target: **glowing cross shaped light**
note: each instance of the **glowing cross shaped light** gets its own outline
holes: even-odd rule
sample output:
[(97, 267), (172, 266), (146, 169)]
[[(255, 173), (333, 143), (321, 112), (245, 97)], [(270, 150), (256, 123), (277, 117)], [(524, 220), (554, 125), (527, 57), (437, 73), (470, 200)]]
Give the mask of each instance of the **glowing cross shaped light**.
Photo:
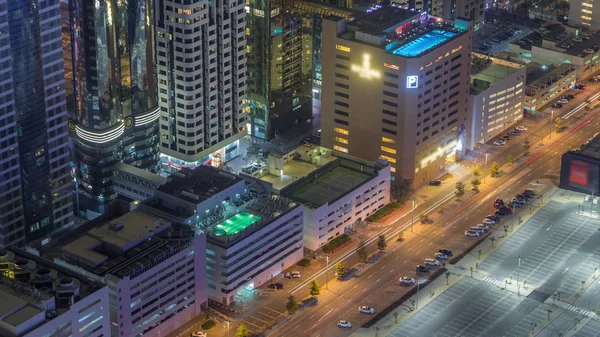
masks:
[(363, 61), (362, 65), (352, 65), (352, 71), (357, 72), (359, 73), (360, 77), (366, 78), (367, 79), (376, 78), (380, 78), (381, 76), (380, 72), (375, 70), (371, 68), (370, 63), (370, 55), (364, 53), (363, 57)]

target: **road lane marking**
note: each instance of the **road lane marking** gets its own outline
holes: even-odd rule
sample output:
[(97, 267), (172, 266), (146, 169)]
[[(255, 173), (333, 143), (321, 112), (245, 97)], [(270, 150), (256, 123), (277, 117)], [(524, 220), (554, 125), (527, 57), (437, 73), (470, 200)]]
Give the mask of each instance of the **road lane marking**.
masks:
[(368, 276), (368, 279), (370, 279), (373, 275), (372, 274)]
[(569, 269), (570, 268), (566, 268), (563, 272), (562, 274), (566, 273)]
[(354, 286), (353, 289), (357, 288), (358, 286), (358, 284)]
[(379, 282), (381, 280), (379, 279), (378, 279), (374, 282)]

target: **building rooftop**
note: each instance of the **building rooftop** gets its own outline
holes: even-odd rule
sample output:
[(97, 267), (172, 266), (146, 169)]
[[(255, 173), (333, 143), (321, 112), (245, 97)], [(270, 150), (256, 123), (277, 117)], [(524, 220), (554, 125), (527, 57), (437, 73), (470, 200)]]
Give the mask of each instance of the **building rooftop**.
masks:
[(474, 56), (472, 64), (471, 89), (472, 94), (477, 94), (484, 91), (488, 88), (496, 83), (501, 81), (525, 67), (524, 65), (478, 54), (474, 53)]
[(121, 173), (137, 177), (148, 181), (154, 184), (158, 185), (162, 185), (167, 182), (167, 178), (161, 176), (122, 162), (118, 162), (118, 163), (114, 165), (115, 170), (115, 174)]
[[(8, 247), (0, 250), (0, 308), (0, 320), (5, 324), (14, 328), (20, 335), (20, 325), (27, 321), (31, 321), (30, 329), (34, 329), (65, 312), (69, 310), (72, 300), (79, 301), (104, 286), (57, 264), (25, 251), (14, 247)], [(54, 302), (53, 310), (46, 310), (53, 307), (49, 302)]]
[(579, 152), (580, 153), (585, 156), (600, 159), (600, 134), (597, 133), (595, 136), (582, 146)]
[(375, 35), (384, 35), (388, 33), (392, 33), (398, 26), (418, 18), (421, 14), (419, 12), (393, 6), (381, 6), (381, 7), (370, 12), (356, 19), (347, 25), (349, 30), (362, 32)]
[(213, 167), (207, 166), (200, 166), (193, 169), (185, 168), (169, 176), (167, 183), (159, 187), (158, 191), (175, 196), (182, 199), (190, 202), (197, 203), (204, 201), (233, 185), (243, 180), (235, 175)]
[(120, 278), (128, 277), (132, 278), (158, 263), (165, 254), (171, 254), (175, 251), (180, 251), (190, 245), (196, 233), (187, 226), (172, 223), (168, 220), (152, 213), (147, 209), (137, 209), (108, 221), (97, 224), (93, 224), (79, 236), (61, 246), (63, 257), (66, 261), (86, 269), (99, 276), (110, 274)]
[(542, 66), (536, 63), (531, 63), (527, 65), (527, 71), (528, 71), (526, 79), (527, 88), (531, 90), (526, 90), (526, 95), (533, 95), (528, 91), (535, 90), (544, 89), (550, 86), (554, 83), (558, 81), (566, 75), (576, 70), (571, 64), (563, 64), (556, 66), (552, 65), (548, 66)]
[(357, 159), (352, 159), (338, 156), (335, 160), (324, 165), (306, 176), (299, 179), (282, 190), (281, 194), (293, 200), (311, 207), (316, 208), (335, 201), (376, 176), (381, 168), (376, 164), (361, 161)]
[(522, 48), (527, 50), (531, 50), (533, 46), (550, 49), (562, 52), (569, 55), (583, 57), (596, 53), (600, 50), (600, 34), (584, 33), (578, 28), (563, 25), (559, 23), (553, 23), (532, 32), (519, 40), (511, 43), (517, 45)]

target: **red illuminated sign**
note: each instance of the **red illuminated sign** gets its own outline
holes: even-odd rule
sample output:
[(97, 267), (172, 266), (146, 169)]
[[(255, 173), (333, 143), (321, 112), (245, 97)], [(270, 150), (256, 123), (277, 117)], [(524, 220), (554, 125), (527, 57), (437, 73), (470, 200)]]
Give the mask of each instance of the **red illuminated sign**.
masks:
[(569, 179), (569, 183), (583, 186), (587, 186), (589, 182), (589, 172), (588, 163), (580, 161), (573, 160), (570, 166)]

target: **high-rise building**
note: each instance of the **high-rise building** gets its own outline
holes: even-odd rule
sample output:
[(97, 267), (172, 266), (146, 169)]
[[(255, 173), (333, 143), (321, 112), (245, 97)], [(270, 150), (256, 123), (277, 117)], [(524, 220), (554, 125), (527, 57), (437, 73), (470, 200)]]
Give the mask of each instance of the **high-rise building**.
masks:
[(583, 26), (595, 31), (599, 29), (600, 25), (600, 10), (596, 3), (596, 8), (594, 8), (594, 0), (569, 0), (570, 7), (569, 12), (569, 24), (579, 26)]
[(156, 1), (157, 61), (160, 115), (160, 137), (161, 159), (165, 169), (196, 166), (211, 163), (217, 167), (239, 155), (238, 140), (246, 135), (247, 109), (245, 100), (247, 89), (246, 54), (246, 14), (243, 1), (210, 0), (171, 1)]
[(442, 16), (449, 19), (462, 18), (470, 19), (473, 23), (474, 30), (476, 31), (483, 27), (485, 20), (485, 10), (486, 0), (443, 0), (442, 5), (443, 9)]
[(323, 92), (321, 121), (322, 125), (322, 145), (373, 162), (382, 157), (388, 160), (397, 179), (403, 179), (417, 186), (439, 175), (447, 161), (452, 161), (463, 154), (465, 140), (465, 121), (469, 106), (468, 98), (470, 83), (470, 59), (472, 27), (468, 21), (458, 20), (451, 22), (422, 13), (389, 6), (385, 6), (351, 22), (338, 17), (331, 17), (323, 20)]
[[(11, 244), (19, 246), (27, 241), (44, 238), (57, 230), (70, 226), (73, 222), (70, 188), (69, 148), (67, 128), (67, 118), (59, 6), (57, 2), (44, 2), (43, 6), (37, 1), (12, 1), (0, 0), (0, 162), (2, 166), (2, 175), (0, 181), (0, 246)], [(23, 205), (27, 206), (27, 211), (23, 211)]]
[(249, 0), (246, 32), (248, 43), (247, 51), (248, 59), (248, 97), (252, 136), (268, 140), (311, 118), (312, 114), (311, 83), (311, 72), (302, 68), (309, 63), (303, 62), (303, 17), (297, 12), (291, 10), (292, 0)]
[(157, 171), (159, 167), (158, 108), (155, 63), (154, 13), (153, 0), (72, 0), (63, 5), (63, 32), (65, 43), (67, 90), (69, 101), (69, 129), (74, 149), (76, 184), (76, 207), (82, 217), (93, 218), (104, 212), (106, 204), (118, 196), (112, 187), (113, 165), (120, 161), (151, 171)]

